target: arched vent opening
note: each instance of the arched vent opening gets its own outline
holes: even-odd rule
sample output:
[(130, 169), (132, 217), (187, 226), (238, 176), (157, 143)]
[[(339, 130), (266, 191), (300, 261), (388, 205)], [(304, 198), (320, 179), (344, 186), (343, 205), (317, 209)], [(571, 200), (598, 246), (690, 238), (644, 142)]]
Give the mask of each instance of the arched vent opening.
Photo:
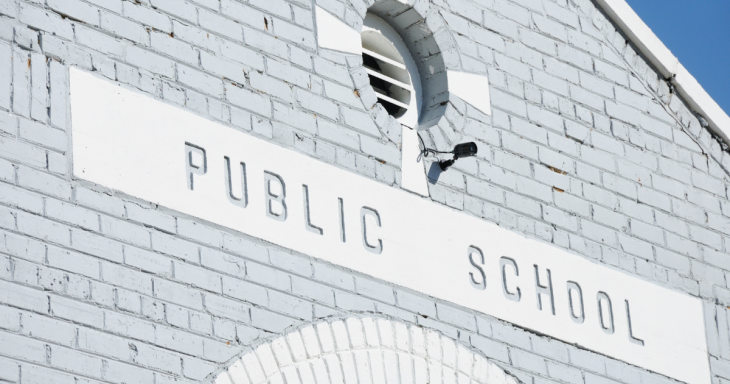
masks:
[(371, 85), (376, 93), (379, 102), (389, 114), (398, 120), (402, 124), (415, 129), (418, 122), (418, 117), (421, 104), (421, 85), (417, 67), (406, 45), (400, 36), (391, 26), (378, 16), (368, 13), (365, 18), (361, 37), (362, 41), (363, 63), (368, 75)]

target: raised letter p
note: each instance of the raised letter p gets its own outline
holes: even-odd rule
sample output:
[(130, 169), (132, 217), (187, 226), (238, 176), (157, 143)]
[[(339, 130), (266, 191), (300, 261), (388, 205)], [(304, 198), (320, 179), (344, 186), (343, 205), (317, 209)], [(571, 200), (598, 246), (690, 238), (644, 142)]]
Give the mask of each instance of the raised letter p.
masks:
[(204, 175), (207, 171), (207, 159), (205, 150), (203, 148), (187, 142), (185, 144), (185, 155), (186, 173), (187, 185), (190, 190), (194, 190), (194, 175)]

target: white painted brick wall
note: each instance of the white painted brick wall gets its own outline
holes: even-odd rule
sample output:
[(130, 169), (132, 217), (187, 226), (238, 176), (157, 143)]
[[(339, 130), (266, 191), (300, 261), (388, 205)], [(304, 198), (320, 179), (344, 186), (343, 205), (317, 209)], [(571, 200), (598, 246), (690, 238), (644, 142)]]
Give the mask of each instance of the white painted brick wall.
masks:
[[(448, 304), (289, 251), (72, 178), (69, 133), (68, 67), (79, 66), (260, 137), (397, 187), (400, 177), (400, 128), (388, 122), (381, 107), (368, 110), (376, 101), (355, 61), (317, 51), (311, 1), (250, 1), (0, 0), (0, 382), (27, 383), (102, 382), (107, 383), (200, 382), (254, 343), (274, 338), (286, 329), (327, 317), (372, 312), (434, 329), (479, 351), (525, 383), (672, 383), (669, 379)], [(449, 127), (434, 128), (430, 139), (443, 150), (455, 139), (478, 141), (479, 157), (471, 162), (462, 160), (429, 189), (434, 203), (444, 204), (578, 253), (704, 300), (714, 383), (730, 383), (729, 283), (730, 217), (726, 153), (667, 86), (589, 1), (517, 0), (454, 2), (429, 5), (443, 16), (430, 15), (426, 23), (437, 32), (447, 63), (490, 75), (493, 116), (488, 117), (456, 105), (446, 107)], [(356, 26), (370, 1), (319, 0), (315, 3)], [(372, 346), (371, 323), (363, 323), (355, 341), (349, 325), (332, 326), (334, 339)], [(317, 348), (303, 330), (303, 344), (290, 343), (311, 356)], [(322, 351), (333, 352), (334, 344), (319, 331)], [(301, 377), (316, 377), (323, 368), (316, 365)], [(396, 327), (394, 344), (401, 345), (403, 329)], [(259, 352), (264, 373), (272, 369)], [(389, 374), (387, 369), (370, 373), (376, 378)], [(344, 368), (362, 363), (356, 355)], [(425, 9), (427, 1), (418, 1), (415, 8)]]

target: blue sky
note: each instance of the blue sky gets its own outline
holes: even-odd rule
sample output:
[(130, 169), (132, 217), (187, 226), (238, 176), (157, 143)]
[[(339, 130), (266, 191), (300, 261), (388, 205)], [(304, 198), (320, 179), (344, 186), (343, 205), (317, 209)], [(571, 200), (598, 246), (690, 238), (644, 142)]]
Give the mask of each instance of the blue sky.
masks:
[(730, 114), (730, 0), (626, 0), (629, 4), (697, 80), (726, 113)]

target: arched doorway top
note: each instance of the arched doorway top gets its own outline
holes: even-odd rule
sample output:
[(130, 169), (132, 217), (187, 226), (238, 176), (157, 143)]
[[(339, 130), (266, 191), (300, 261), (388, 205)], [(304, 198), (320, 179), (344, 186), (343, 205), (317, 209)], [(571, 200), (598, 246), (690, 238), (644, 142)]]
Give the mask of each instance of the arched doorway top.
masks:
[(379, 317), (357, 316), (347, 318), (329, 319), (297, 329), (292, 330), (249, 349), (231, 362), (212, 379), (215, 384), (396, 384), (517, 384), (521, 382), (476, 351), (434, 330), (396, 320)]

